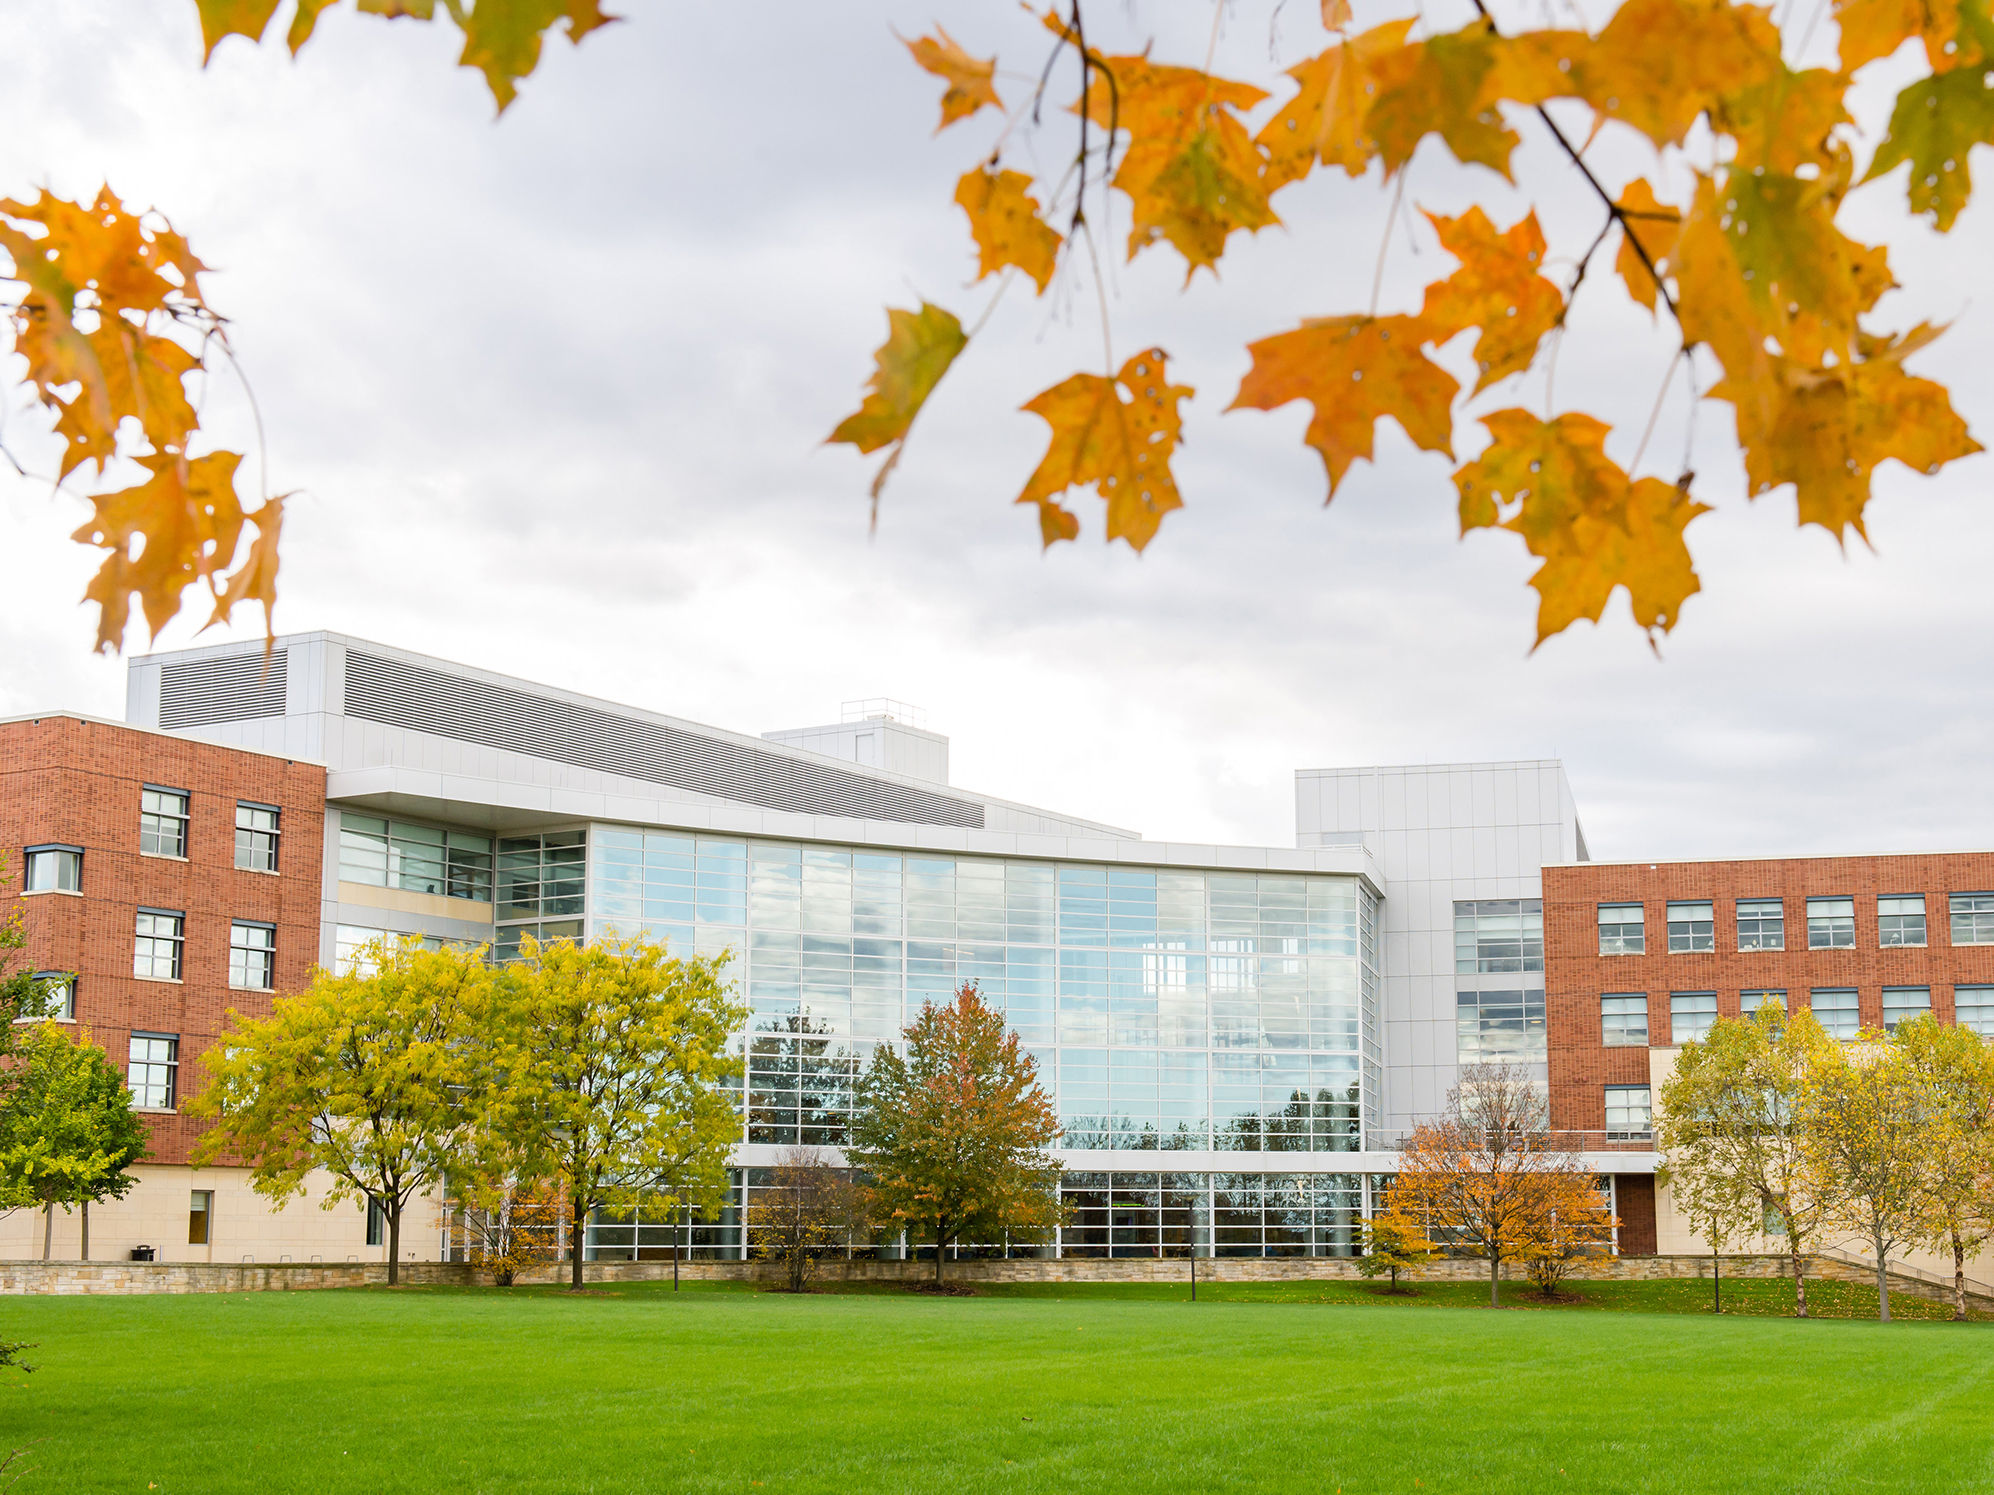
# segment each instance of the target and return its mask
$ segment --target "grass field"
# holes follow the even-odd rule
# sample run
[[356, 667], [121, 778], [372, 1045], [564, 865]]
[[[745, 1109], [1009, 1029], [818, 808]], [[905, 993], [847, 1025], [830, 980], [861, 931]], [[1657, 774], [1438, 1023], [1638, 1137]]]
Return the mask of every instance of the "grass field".
[[[377, 1290], [212, 1296], [0, 1300], [0, 1338], [40, 1340], [31, 1377], [0, 1371], [0, 1425], [10, 1446], [39, 1439], [18, 1492], [387, 1492], [920, 1491], [1739, 1491], [1994, 1491], [1994, 1335], [1987, 1326], [1699, 1315], [1689, 1303], [1708, 1283], [1589, 1284], [1583, 1306], [1507, 1313], [1449, 1305], [1451, 1286], [1405, 1304], [1339, 1285], [1299, 1283], [1202, 1288], [1194, 1307], [1173, 1287], [1022, 1287], [959, 1300], [875, 1292], [801, 1296], [642, 1284], [576, 1297], [549, 1290]], [[1736, 1284], [1736, 1307], [1755, 1297], [1768, 1284]]]

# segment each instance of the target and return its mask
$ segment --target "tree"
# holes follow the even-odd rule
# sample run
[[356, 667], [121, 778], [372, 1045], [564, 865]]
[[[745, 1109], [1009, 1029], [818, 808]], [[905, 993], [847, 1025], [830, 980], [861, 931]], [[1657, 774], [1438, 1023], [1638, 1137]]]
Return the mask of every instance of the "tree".
[[1994, 1233], [1994, 1053], [1977, 1033], [1958, 1025], [1941, 1025], [1928, 1015], [1897, 1026], [1893, 1039], [1907, 1067], [1917, 1076], [1931, 1108], [1922, 1148], [1930, 1170], [1928, 1208], [1920, 1245], [1951, 1255], [1954, 1266], [1954, 1319], [1966, 1320], [1965, 1263], [1969, 1256], [1977, 1255]]
[[[1518, 26], [1517, 7], [1457, 9], [1451, 32], [1396, 18], [1357, 32], [1349, 0], [1323, 2], [1324, 48], [1267, 81], [1285, 96], [1209, 69], [1090, 47], [1081, 0], [1035, 18], [1029, 72], [1038, 86], [1004, 104], [995, 57], [978, 58], [942, 32], [906, 43], [916, 64], [944, 80], [943, 128], [994, 109], [1004, 120], [943, 200], [963, 210], [981, 277], [1071, 298], [1090, 280], [1102, 307], [1103, 361], [1020, 402], [1051, 427], [1047, 454], [1019, 491], [1047, 546], [1079, 533], [1065, 494], [1092, 485], [1106, 502], [1106, 535], [1141, 550], [1183, 500], [1170, 469], [1192, 387], [1169, 382], [1160, 348], [1117, 362], [1094, 227], [1127, 220], [1129, 259], [1167, 242], [1194, 273], [1217, 269], [1233, 236], [1282, 224], [1274, 202], [1321, 167], [1394, 191], [1386, 233], [1395, 232], [1411, 162], [1432, 173], [1447, 152], [1471, 179], [1444, 183], [1448, 197], [1510, 199], [1472, 167], [1513, 182], [1519, 145], [1568, 165], [1598, 215], [1553, 243], [1533, 208], [1503, 227], [1479, 203], [1426, 221], [1459, 268], [1398, 309], [1380, 306], [1384, 277], [1343, 290], [1342, 312], [1259, 333], [1230, 410], [1312, 406], [1305, 442], [1323, 457], [1331, 497], [1388, 416], [1422, 449], [1454, 460], [1458, 416], [1478, 420], [1491, 444], [1453, 473], [1461, 529], [1508, 529], [1535, 558], [1540, 642], [1627, 589], [1637, 627], [1666, 632], [1699, 584], [1683, 533], [1704, 512], [1688, 467], [1641, 476], [1655, 420], [1623, 460], [1607, 454], [1610, 427], [1580, 410], [1556, 410], [1549, 385], [1557, 349], [1609, 277], [1589, 267], [1611, 245], [1613, 277], [1657, 320], [1658, 413], [1681, 370], [1691, 397], [1729, 404], [1749, 493], [1793, 486], [1799, 522], [1861, 537], [1875, 468], [1892, 458], [1923, 474], [1980, 449], [1940, 386], [1904, 368], [1943, 328], [1865, 325], [1893, 278], [1884, 249], [1849, 238], [1836, 221], [1852, 190], [1907, 168], [1906, 207], [1946, 233], [1970, 198], [1969, 152], [1994, 138], [1984, 74], [1994, 59], [1994, 27], [1983, 1], [1930, 7], [1836, 0], [1837, 66], [1801, 66], [1820, 15], [1717, 0], [1625, 0], [1599, 32]], [[116, 647], [134, 594], [156, 634], [190, 584], [206, 583], [217, 611], [274, 599], [283, 496], [235, 499], [236, 452], [188, 457], [199, 430], [184, 381], [228, 357], [225, 326], [197, 288], [202, 266], [162, 218], [128, 209], [105, 189], [93, 203], [0, 201], [0, 242], [26, 292], [9, 309], [34, 395], [64, 441], [61, 474], [128, 455], [150, 470], [149, 481], [101, 495], [77, 539], [107, 552], [88, 596], [100, 606], [99, 647]], [[924, 301], [919, 312], [893, 308], [868, 395], [829, 439], [888, 455], [873, 484], [874, 505], [917, 416], [974, 335], [955, 314]], [[557, 29], [576, 42], [610, 20], [594, 0], [454, 0], [443, 7], [503, 111]], [[1855, 75], [1918, 41], [1929, 69], [1897, 94], [1888, 132], [1860, 162], [1846, 104]], [[196, 0], [208, 55], [229, 35], [262, 39], [277, 0]], [[1596, 135], [1653, 149], [1654, 171], [1616, 186], [1586, 157]], [[1473, 406], [1485, 390], [1542, 366], [1546, 412]], [[295, 53], [336, 3], [300, 0], [284, 38]], [[1069, 110], [1042, 107], [1062, 61], [1077, 91]], [[429, 22], [432, 4], [371, 2], [362, 8]], [[1042, 157], [1065, 174], [1041, 183], [1019, 167]], [[235, 565], [246, 527], [258, 537]]]
[[461, 1233], [467, 1260], [475, 1267], [491, 1273], [495, 1287], [512, 1287], [518, 1275], [557, 1258], [564, 1230], [567, 1191], [559, 1178], [523, 1181], [514, 1177], [495, 1181], [473, 1180], [460, 1197], [446, 1201], [443, 1228]]
[[663, 945], [639, 939], [543, 943], [527, 937], [499, 985], [494, 1023], [483, 1038], [494, 1046], [495, 1079], [483, 1130], [504, 1138], [535, 1176], [557, 1177], [565, 1189], [572, 1288], [583, 1286], [586, 1224], [593, 1210], [631, 1210], [642, 1196], [665, 1208], [712, 1207], [727, 1188], [729, 1158], [742, 1124], [723, 1082], [744, 1073], [741, 1056], [729, 1053], [729, 1039], [748, 1015], [724, 982], [725, 957], [670, 958]]
[[1546, 1175], [1535, 1221], [1525, 1230], [1518, 1253], [1542, 1297], [1552, 1298], [1567, 1275], [1580, 1262], [1611, 1254], [1617, 1222], [1593, 1180], [1575, 1172], [1559, 1171]]
[[413, 938], [373, 941], [345, 976], [318, 969], [306, 993], [276, 999], [268, 1019], [247, 1019], [230, 1010], [231, 1031], [206, 1058], [207, 1080], [188, 1110], [215, 1123], [194, 1146], [196, 1166], [230, 1158], [250, 1168], [254, 1190], [284, 1206], [321, 1170], [333, 1179], [323, 1209], [360, 1197], [380, 1209], [388, 1230], [388, 1283], [398, 1284], [402, 1225], [409, 1202], [438, 1185], [468, 1148], [475, 1117], [471, 1099], [493, 979], [480, 946], [426, 950]]
[[1519, 1258], [1530, 1243], [1542, 1240], [1552, 1213], [1570, 1200], [1572, 1180], [1590, 1183], [1581, 1158], [1546, 1128], [1546, 1104], [1526, 1071], [1510, 1065], [1466, 1067], [1437, 1119], [1419, 1126], [1404, 1144], [1391, 1197], [1393, 1207], [1416, 1217], [1436, 1241], [1488, 1260], [1491, 1306], [1499, 1307], [1501, 1262]]
[[781, 1155], [768, 1184], [757, 1188], [744, 1220], [750, 1243], [760, 1256], [785, 1264], [790, 1292], [801, 1294], [822, 1255], [848, 1247], [854, 1237], [870, 1230], [864, 1194], [848, 1170], [836, 1168], [816, 1149], [790, 1148]]
[[1827, 1209], [1811, 1167], [1804, 1125], [1806, 1083], [1812, 1068], [1836, 1049], [1809, 1009], [1790, 1015], [1768, 1004], [1749, 1019], [1718, 1018], [1704, 1037], [1681, 1045], [1672, 1077], [1662, 1086], [1656, 1143], [1666, 1162], [1657, 1179], [1673, 1188], [1678, 1202], [1690, 1218], [1715, 1221], [1728, 1233], [1751, 1238], [1783, 1230], [1795, 1284], [1796, 1317], [1808, 1316], [1803, 1253], [1824, 1222]]
[[1009, 1236], [1044, 1237], [1058, 1225], [1061, 1164], [1045, 1151], [1060, 1132], [1055, 1106], [1038, 1081], [1036, 1064], [997, 1011], [984, 1004], [975, 982], [965, 982], [945, 1007], [924, 1001], [919, 1017], [903, 1033], [906, 1052], [882, 1043], [862, 1079], [846, 1157], [868, 1176], [867, 1196], [874, 1219], [901, 1223], [913, 1238], [935, 1240], [935, 1283], [944, 1283], [947, 1249], [965, 1236], [993, 1241]]
[[1436, 1249], [1413, 1216], [1393, 1206], [1378, 1213], [1363, 1225], [1362, 1252], [1357, 1265], [1360, 1274], [1368, 1278], [1388, 1273], [1390, 1282], [1387, 1292], [1394, 1294], [1412, 1291], [1400, 1288], [1400, 1274], [1415, 1278], [1433, 1257]]
[[82, 1255], [88, 1256], [87, 1211], [90, 1202], [123, 1197], [138, 1181], [125, 1170], [148, 1153], [146, 1131], [133, 1109], [125, 1079], [100, 1048], [84, 1038], [74, 1042], [54, 1023], [38, 1023], [18, 1040], [14, 1086], [0, 1117], [0, 1198], [37, 1204], [44, 1213], [43, 1260], [50, 1258], [54, 1210], [81, 1206], [86, 1212]]

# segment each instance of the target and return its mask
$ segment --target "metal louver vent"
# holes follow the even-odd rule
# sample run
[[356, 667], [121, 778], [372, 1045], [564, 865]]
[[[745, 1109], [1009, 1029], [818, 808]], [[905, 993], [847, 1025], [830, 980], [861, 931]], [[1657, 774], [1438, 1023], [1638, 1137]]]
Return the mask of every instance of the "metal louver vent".
[[348, 650], [344, 699], [348, 716], [437, 734], [491, 748], [523, 753], [776, 810], [908, 823], [983, 828], [982, 804], [881, 781], [830, 766], [804, 763], [744, 745]]
[[267, 656], [259, 652], [166, 664], [162, 667], [158, 727], [164, 731], [215, 723], [285, 715], [286, 709], [287, 651], [279, 649]]

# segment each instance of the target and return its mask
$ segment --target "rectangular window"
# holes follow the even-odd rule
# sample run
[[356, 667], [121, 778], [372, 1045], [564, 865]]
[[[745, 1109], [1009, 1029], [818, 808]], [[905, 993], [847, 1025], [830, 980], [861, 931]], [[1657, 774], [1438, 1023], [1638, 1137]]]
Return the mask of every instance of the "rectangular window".
[[1994, 944], [1994, 893], [1956, 893], [1949, 896], [1951, 932], [1951, 943], [1956, 946]]
[[1782, 989], [1743, 990], [1740, 994], [1741, 1015], [1748, 1018], [1754, 1015], [1761, 1007], [1770, 1006], [1781, 1011], [1786, 1010], [1786, 992]]
[[274, 926], [255, 922], [236, 921], [231, 924], [229, 985], [238, 988], [269, 990], [274, 986]]
[[1547, 1057], [1545, 994], [1541, 988], [1457, 992], [1457, 1060], [1463, 1064], [1494, 1063], [1543, 1063]]
[[367, 1205], [365, 1244], [369, 1246], [380, 1246], [385, 1243], [386, 1235], [385, 1213], [378, 1202], [370, 1198]]
[[1605, 1086], [1607, 1141], [1646, 1141], [1652, 1139], [1651, 1088], [1646, 1085]]
[[1714, 952], [1714, 915], [1712, 902], [1707, 901], [1673, 901], [1667, 904], [1668, 948], [1670, 953]]
[[139, 909], [136, 919], [134, 975], [138, 977], [159, 980], [181, 980], [184, 936], [184, 915], [178, 912]]
[[1813, 989], [1810, 995], [1810, 1004], [1815, 1017], [1829, 1036], [1841, 1040], [1854, 1040], [1860, 1032], [1860, 1019], [1858, 993], [1856, 989]]
[[1899, 987], [1885, 986], [1883, 990], [1883, 1006], [1884, 1026], [1887, 1032], [1894, 1032], [1899, 1023], [1929, 1014], [1932, 1008], [1929, 987]]
[[237, 802], [235, 836], [235, 866], [240, 869], [270, 872], [278, 871], [279, 808], [248, 802]]
[[1878, 897], [1879, 946], [1924, 947], [1927, 943], [1925, 900], [1923, 895]]
[[1671, 1031], [1671, 1042], [1675, 1045], [1704, 1037], [1714, 1022], [1717, 1014], [1716, 994], [1712, 992], [1691, 992], [1687, 993], [1672, 993], [1670, 997]]
[[210, 1241], [210, 1225], [212, 1214], [213, 1192], [206, 1190], [191, 1190], [187, 1241], [191, 1245], [207, 1245]]
[[491, 837], [346, 812], [340, 818], [340, 880], [489, 903], [492, 899], [493, 845]]
[[80, 891], [80, 867], [82, 852], [80, 847], [51, 845], [27, 848], [25, 852], [25, 873], [23, 892], [27, 893]]
[[148, 786], [143, 789], [140, 834], [141, 854], [181, 858], [187, 856], [189, 811], [189, 797], [186, 792]]
[[1542, 972], [1543, 968], [1542, 900], [1485, 900], [1455, 902], [1456, 974], [1519, 973]]
[[1739, 950], [1784, 950], [1783, 902], [1778, 899], [1739, 900], [1736, 906]]
[[1985, 1037], [1994, 1038], [1994, 986], [1976, 985], [1954, 987], [1955, 1016], [1957, 1024]]
[[1600, 955], [1641, 954], [1645, 952], [1643, 905], [1634, 904], [1602, 904], [1598, 906], [1599, 950]]
[[1648, 1007], [1646, 994], [1611, 994], [1601, 997], [1602, 1014], [1601, 1021], [1603, 1046], [1627, 1046], [1646, 1047], [1649, 1042]]
[[75, 1017], [75, 977], [72, 973], [44, 971], [35, 973], [35, 979], [42, 984], [41, 990], [43, 1003], [39, 1017], [23, 1017], [16, 1021], [54, 1020], [73, 1021]]
[[131, 1034], [128, 1084], [135, 1106], [165, 1110], [173, 1109], [177, 1098], [178, 1036], [135, 1032]]
[[1852, 948], [1855, 942], [1854, 927], [1854, 902], [1852, 898], [1819, 897], [1807, 899], [1808, 939], [1809, 949]]

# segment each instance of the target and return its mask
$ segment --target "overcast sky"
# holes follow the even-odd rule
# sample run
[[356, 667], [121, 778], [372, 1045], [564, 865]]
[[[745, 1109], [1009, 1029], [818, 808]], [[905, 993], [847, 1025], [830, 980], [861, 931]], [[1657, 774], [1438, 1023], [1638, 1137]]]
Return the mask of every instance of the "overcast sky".
[[[1989, 457], [1925, 478], [1885, 465], [1869, 515], [1875, 554], [1796, 527], [1790, 489], [1746, 503], [1727, 407], [1705, 404], [1693, 430], [1698, 496], [1717, 508], [1688, 531], [1704, 585], [1656, 660], [1623, 601], [1533, 653], [1532, 564], [1513, 535], [1457, 536], [1448, 463], [1382, 425], [1376, 466], [1356, 466], [1329, 510], [1304, 406], [1221, 416], [1249, 362], [1243, 344], [1308, 316], [1361, 312], [1388, 227], [1382, 307], [1405, 311], [1450, 263], [1411, 206], [1452, 213], [1479, 199], [1505, 225], [1536, 200], [1556, 257], [1582, 251], [1599, 218], [1527, 118], [1517, 191], [1427, 142], [1409, 171], [1406, 214], [1389, 226], [1390, 189], [1321, 172], [1275, 200], [1288, 226], [1236, 238], [1216, 282], [1162, 247], [1107, 272], [1116, 357], [1157, 344], [1196, 391], [1176, 469], [1187, 503], [1143, 557], [1102, 543], [1099, 500], [1075, 494], [1082, 540], [1041, 556], [1033, 513], [1010, 503], [1044, 449], [1045, 425], [1018, 405], [1103, 356], [1098, 300], [1083, 260], [1040, 302], [1014, 285], [925, 412], [868, 536], [869, 460], [819, 443], [858, 400], [889, 305], [929, 297], [972, 322], [988, 304], [952, 187], [996, 137], [993, 113], [933, 135], [939, 87], [894, 41], [941, 23], [1009, 73], [1036, 73], [1048, 38], [1006, 2], [671, 5], [624, 1], [628, 21], [549, 55], [500, 122], [478, 75], [455, 67], [456, 32], [332, 11], [300, 58], [230, 39], [204, 73], [192, 0], [74, 0], [0, 10], [0, 189], [87, 197], [104, 178], [130, 203], [165, 209], [201, 255], [263, 409], [272, 487], [301, 490], [286, 524], [279, 630], [335, 629], [752, 733], [836, 719], [842, 699], [885, 694], [920, 704], [951, 739], [956, 783], [1173, 838], [1292, 845], [1296, 767], [1558, 756], [1568, 767], [1595, 857], [1704, 856], [1993, 846]], [[88, 506], [10, 474], [0, 480], [0, 540], [11, 602], [0, 614], [0, 714], [57, 706], [121, 715], [123, 664], [89, 654], [94, 618], [76, 603], [96, 560], [66, 538]], [[1851, 197], [1844, 227], [1890, 245], [1899, 281], [1874, 325], [1956, 324], [1913, 368], [1943, 381], [1982, 441], [1994, 427], [1989, 306], [1970, 297], [1994, 250], [1987, 191], [1943, 238], [1903, 214], [1902, 172]], [[1609, 451], [1627, 462], [1668, 365], [1670, 340], [1607, 274], [1582, 290], [1551, 398], [1615, 423]], [[1325, 44], [1308, 0], [1240, 0], [1222, 18], [1218, 69], [1261, 81]], [[1209, 0], [1101, 2], [1088, 17], [1106, 47], [1197, 65], [1214, 23]], [[1012, 136], [1010, 164], [1055, 175], [1071, 148], [1068, 117]], [[1667, 404], [1642, 469], [1674, 477], [1690, 440], [1686, 400]], [[1857, 96], [1865, 160], [1908, 66], [1877, 66]], [[5, 441], [35, 471], [52, 472], [56, 452], [14, 393]], [[217, 440], [253, 443], [242, 397], [218, 382], [206, 406]], [[1654, 170], [1651, 155], [1608, 134], [1594, 158], [1613, 183]], [[1474, 412], [1546, 402], [1542, 368], [1484, 394]], [[1467, 0], [1439, 0], [1434, 26], [1459, 25]], [[159, 647], [189, 643], [199, 616], [169, 627]], [[1479, 427], [1459, 420], [1460, 456], [1480, 446]]]

